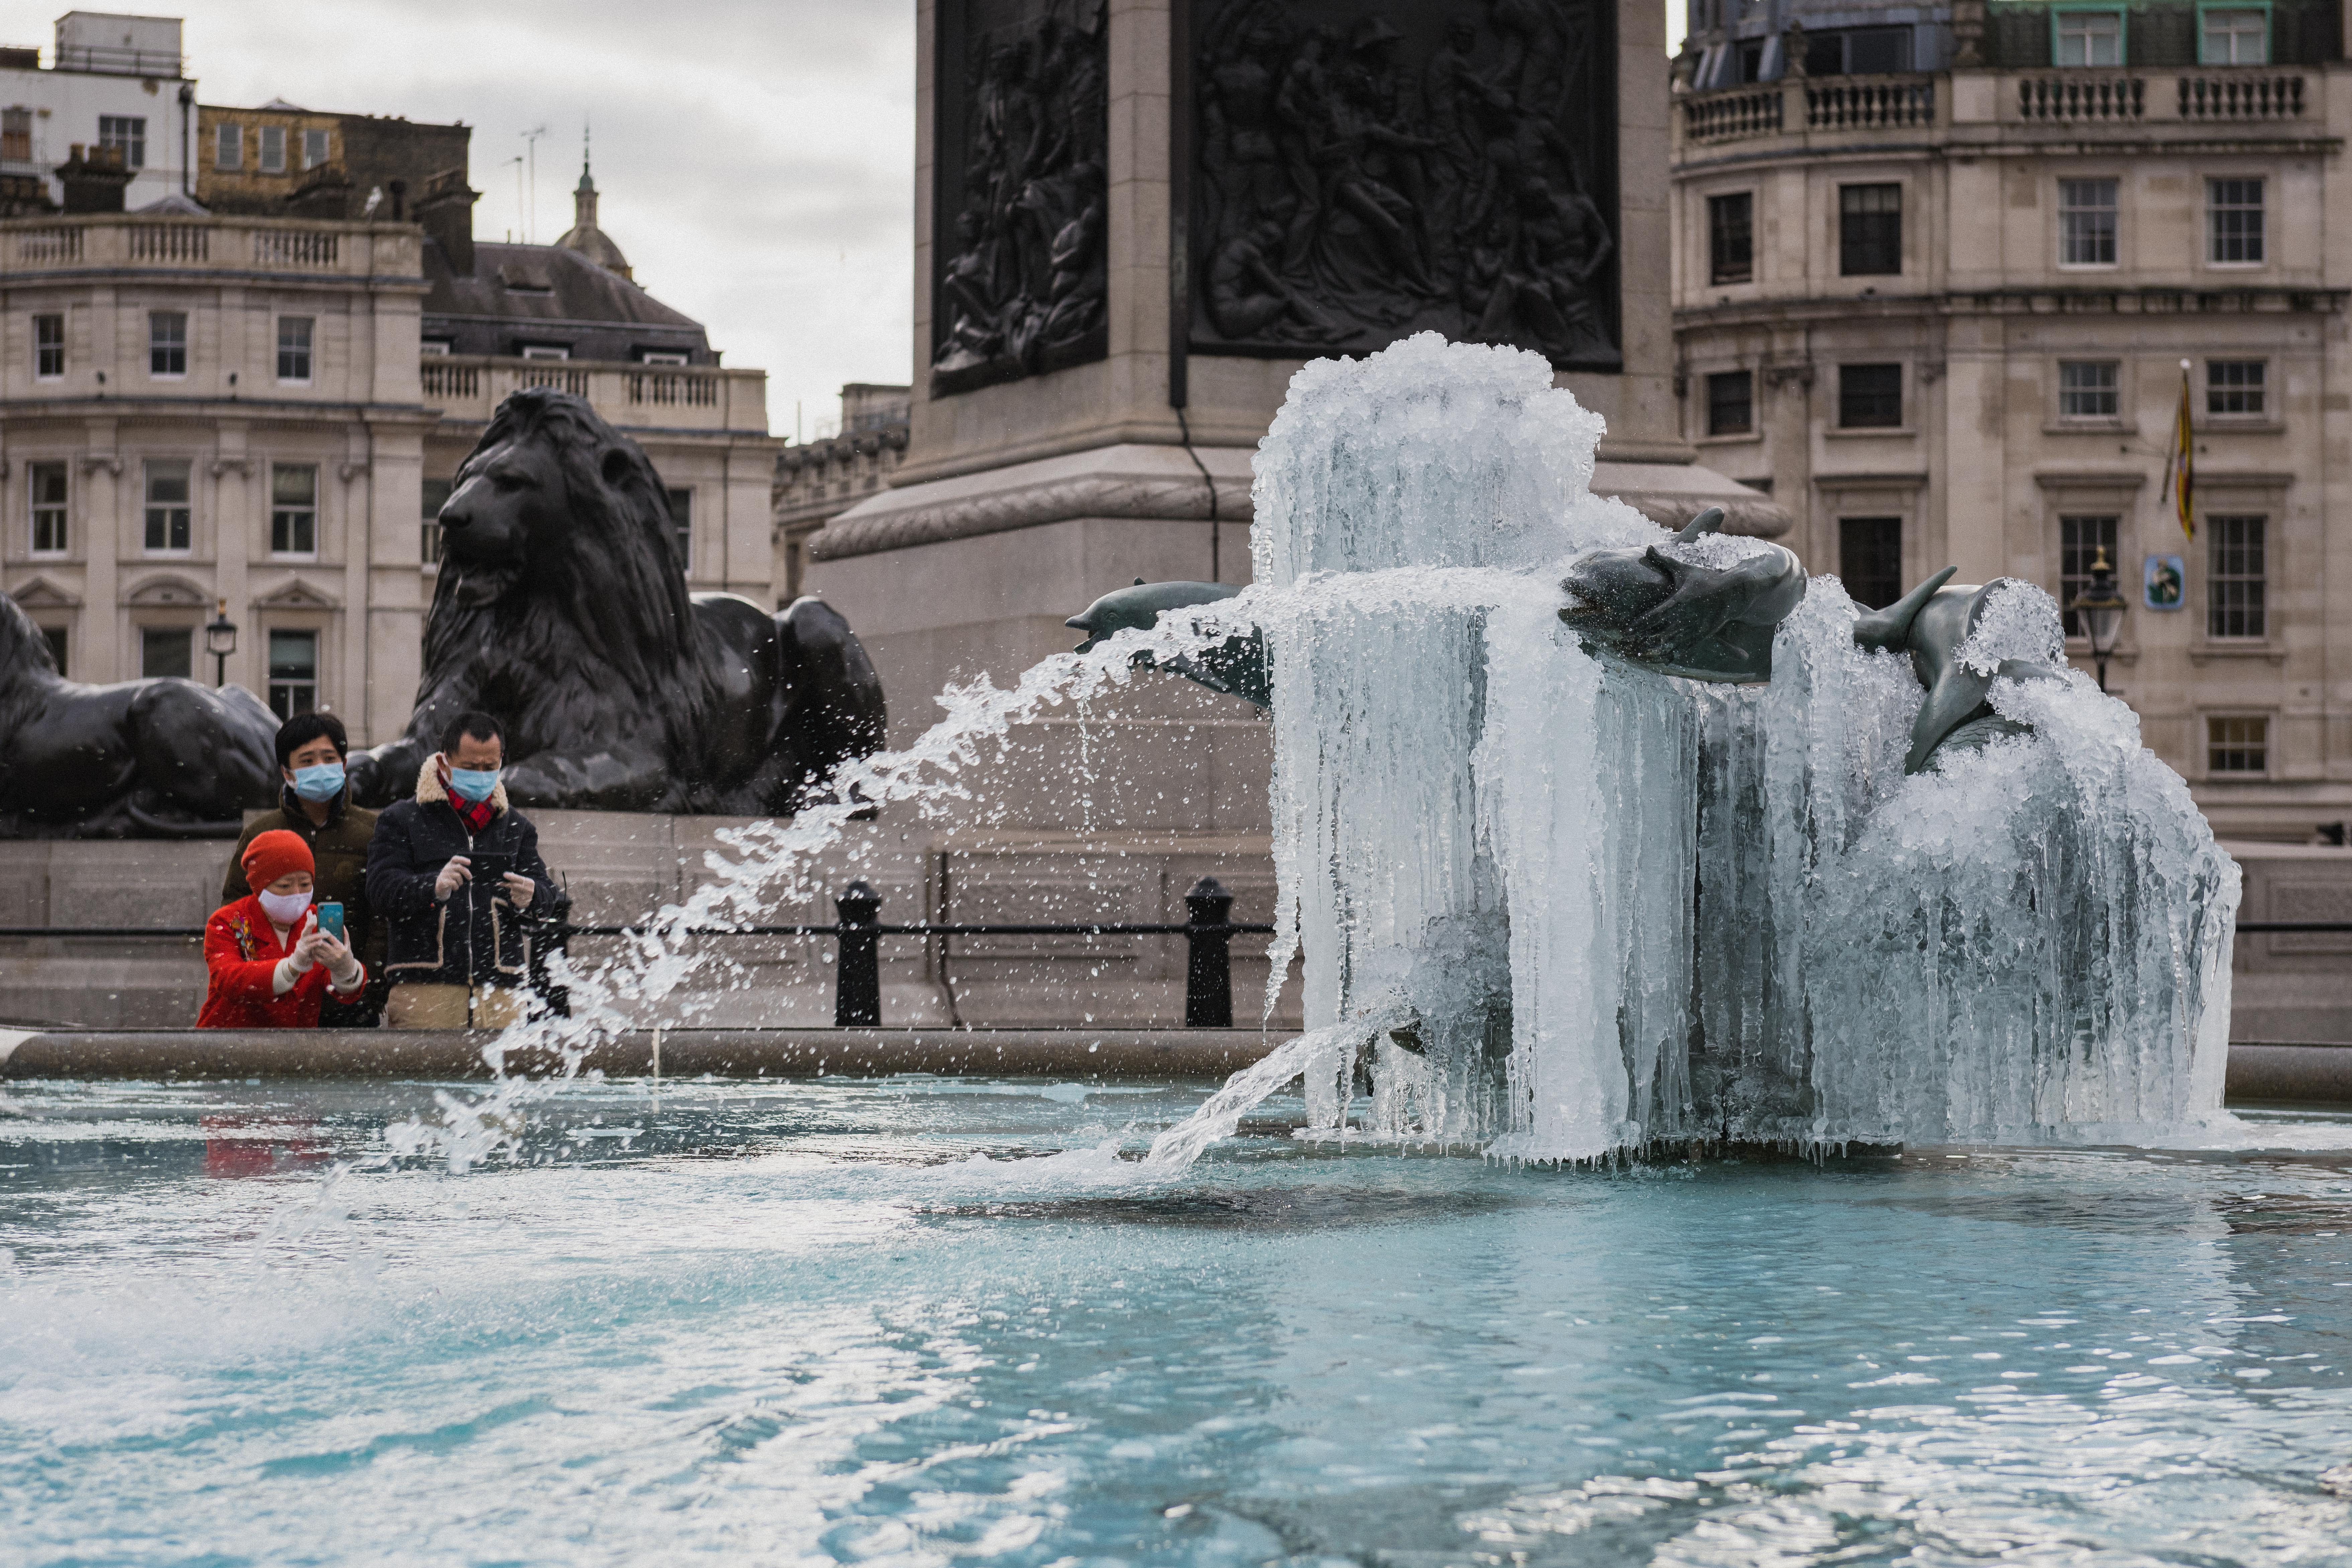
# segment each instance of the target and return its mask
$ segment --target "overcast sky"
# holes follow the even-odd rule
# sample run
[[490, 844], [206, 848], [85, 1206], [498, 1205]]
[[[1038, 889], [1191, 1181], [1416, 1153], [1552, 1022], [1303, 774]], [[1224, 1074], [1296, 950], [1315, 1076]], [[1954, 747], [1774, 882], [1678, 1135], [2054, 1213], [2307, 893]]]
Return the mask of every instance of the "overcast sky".
[[[629, 257], [638, 283], [703, 323], [729, 363], [766, 369], [772, 431], [792, 435], [797, 402], [804, 435], [837, 416], [839, 385], [847, 381], [906, 382], [910, 373], [914, 10], [911, 0], [335, 0], [324, 5], [269, 4], [263, 0], [147, 0], [118, 8], [185, 16], [184, 49], [205, 103], [253, 107], [277, 97], [310, 108], [470, 124], [478, 237], [553, 239], [570, 226], [583, 118], [593, 123], [601, 224]], [[0, 43], [50, 45], [60, 5], [0, 0]], [[541, 125], [535, 204], [519, 196], [516, 165], [528, 130]], [[1682, 5], [1667, 0], [1669, 35], [1680, 37]]]

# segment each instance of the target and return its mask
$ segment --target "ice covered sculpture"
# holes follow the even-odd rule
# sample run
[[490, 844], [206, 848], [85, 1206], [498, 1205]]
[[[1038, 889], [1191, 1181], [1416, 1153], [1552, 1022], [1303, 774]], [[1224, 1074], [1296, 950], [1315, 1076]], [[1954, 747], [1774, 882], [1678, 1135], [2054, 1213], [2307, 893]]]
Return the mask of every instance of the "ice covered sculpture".
[[1273, 799], [1282, 926], [1274, 973], [1301, 952], [1308, 1025], [1322, 1043], [1306, 1075], [1315, 1122], [1543, 1160], [1598, 1158], [1660, 1144], [2129, 1138], [2217, 1115], [2226, 1049], [2230, 942], [2239, 881], [2178, 777], [2139, 745], [2136, 717], [2065, 667], [2056, 605], [2030, 583], [1951, 587], [1948, 572], [1874, 615], [1770, 543], [1691, 528], [1675, 536], [1588, 489], [1601, 422], [1558, 388], [1540, 357], [1421, 335], [1360, 362], [1318, 361], [1301, 371], [1257, 458], [1253, 586], [1222, 605], [1193, 589], [1153, 608], [1148, 584], [1073, 620], [1098, 637], [1173, 607], [1197, 620], [1206, 647], [1260, 649], [1276, 742]]

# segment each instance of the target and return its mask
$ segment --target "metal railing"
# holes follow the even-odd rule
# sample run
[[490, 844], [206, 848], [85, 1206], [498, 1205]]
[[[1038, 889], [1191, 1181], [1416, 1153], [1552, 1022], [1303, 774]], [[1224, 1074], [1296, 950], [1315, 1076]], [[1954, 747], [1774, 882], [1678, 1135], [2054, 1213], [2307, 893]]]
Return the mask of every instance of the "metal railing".
[[[695, 928], [698, 937], [828, 937], [837, 942], [835, 1026], [877, 1027], [882, 1025], [879, 951], [881, 939], [1007, 936], [1183, 936], [1188, 947], [1184, 1026], [1224, 1028], [1233, 1025], [1230, 940], [1237, 934], [1272, 934], [1273, 924], [1230, 921], [1234, 897], [1212, 878], [1203, 878], [1184, 895], [1188, 919], [1182, 922], [958, 922], [881, 923], [881, 898], [863, 879], [853, 881], [835, 898], [839, 919], [832, 924], [791, 924]], [[0, 939], [202, 939], [204, 927], [0, 927]], [[543, 952], [563, 952], [572, 937], [633, 938], [649, 934], [646, 925], [578, 924], [570, 921], [568, 899], [540, 927], [547, 934]]]

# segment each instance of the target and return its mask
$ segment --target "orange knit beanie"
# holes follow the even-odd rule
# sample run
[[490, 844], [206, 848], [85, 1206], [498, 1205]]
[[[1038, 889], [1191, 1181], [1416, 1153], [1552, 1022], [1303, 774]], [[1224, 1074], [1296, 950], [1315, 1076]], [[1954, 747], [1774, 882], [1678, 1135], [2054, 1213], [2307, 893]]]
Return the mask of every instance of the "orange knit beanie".
[[316, 874], [312, 851], [299, 835], [280, 828], [257, 835], [245, 848], [240, 860], [249, 889], [257, 894], [280, 877], [295, 871]]

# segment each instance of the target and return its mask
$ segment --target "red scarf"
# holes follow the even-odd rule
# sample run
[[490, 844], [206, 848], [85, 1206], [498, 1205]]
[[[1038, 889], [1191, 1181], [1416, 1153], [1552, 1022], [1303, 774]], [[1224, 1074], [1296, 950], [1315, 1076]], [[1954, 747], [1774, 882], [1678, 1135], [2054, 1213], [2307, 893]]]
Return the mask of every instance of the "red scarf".
[[445, 755], [438, 763], [437, 775], [444, 789], [446, 802], [466, 825], [470, 835], [478, 836], [485, 830], [496, 815], [495, 794], [478, 802], [470, 802], [458, 795], [451, 786], [451, 768]]

